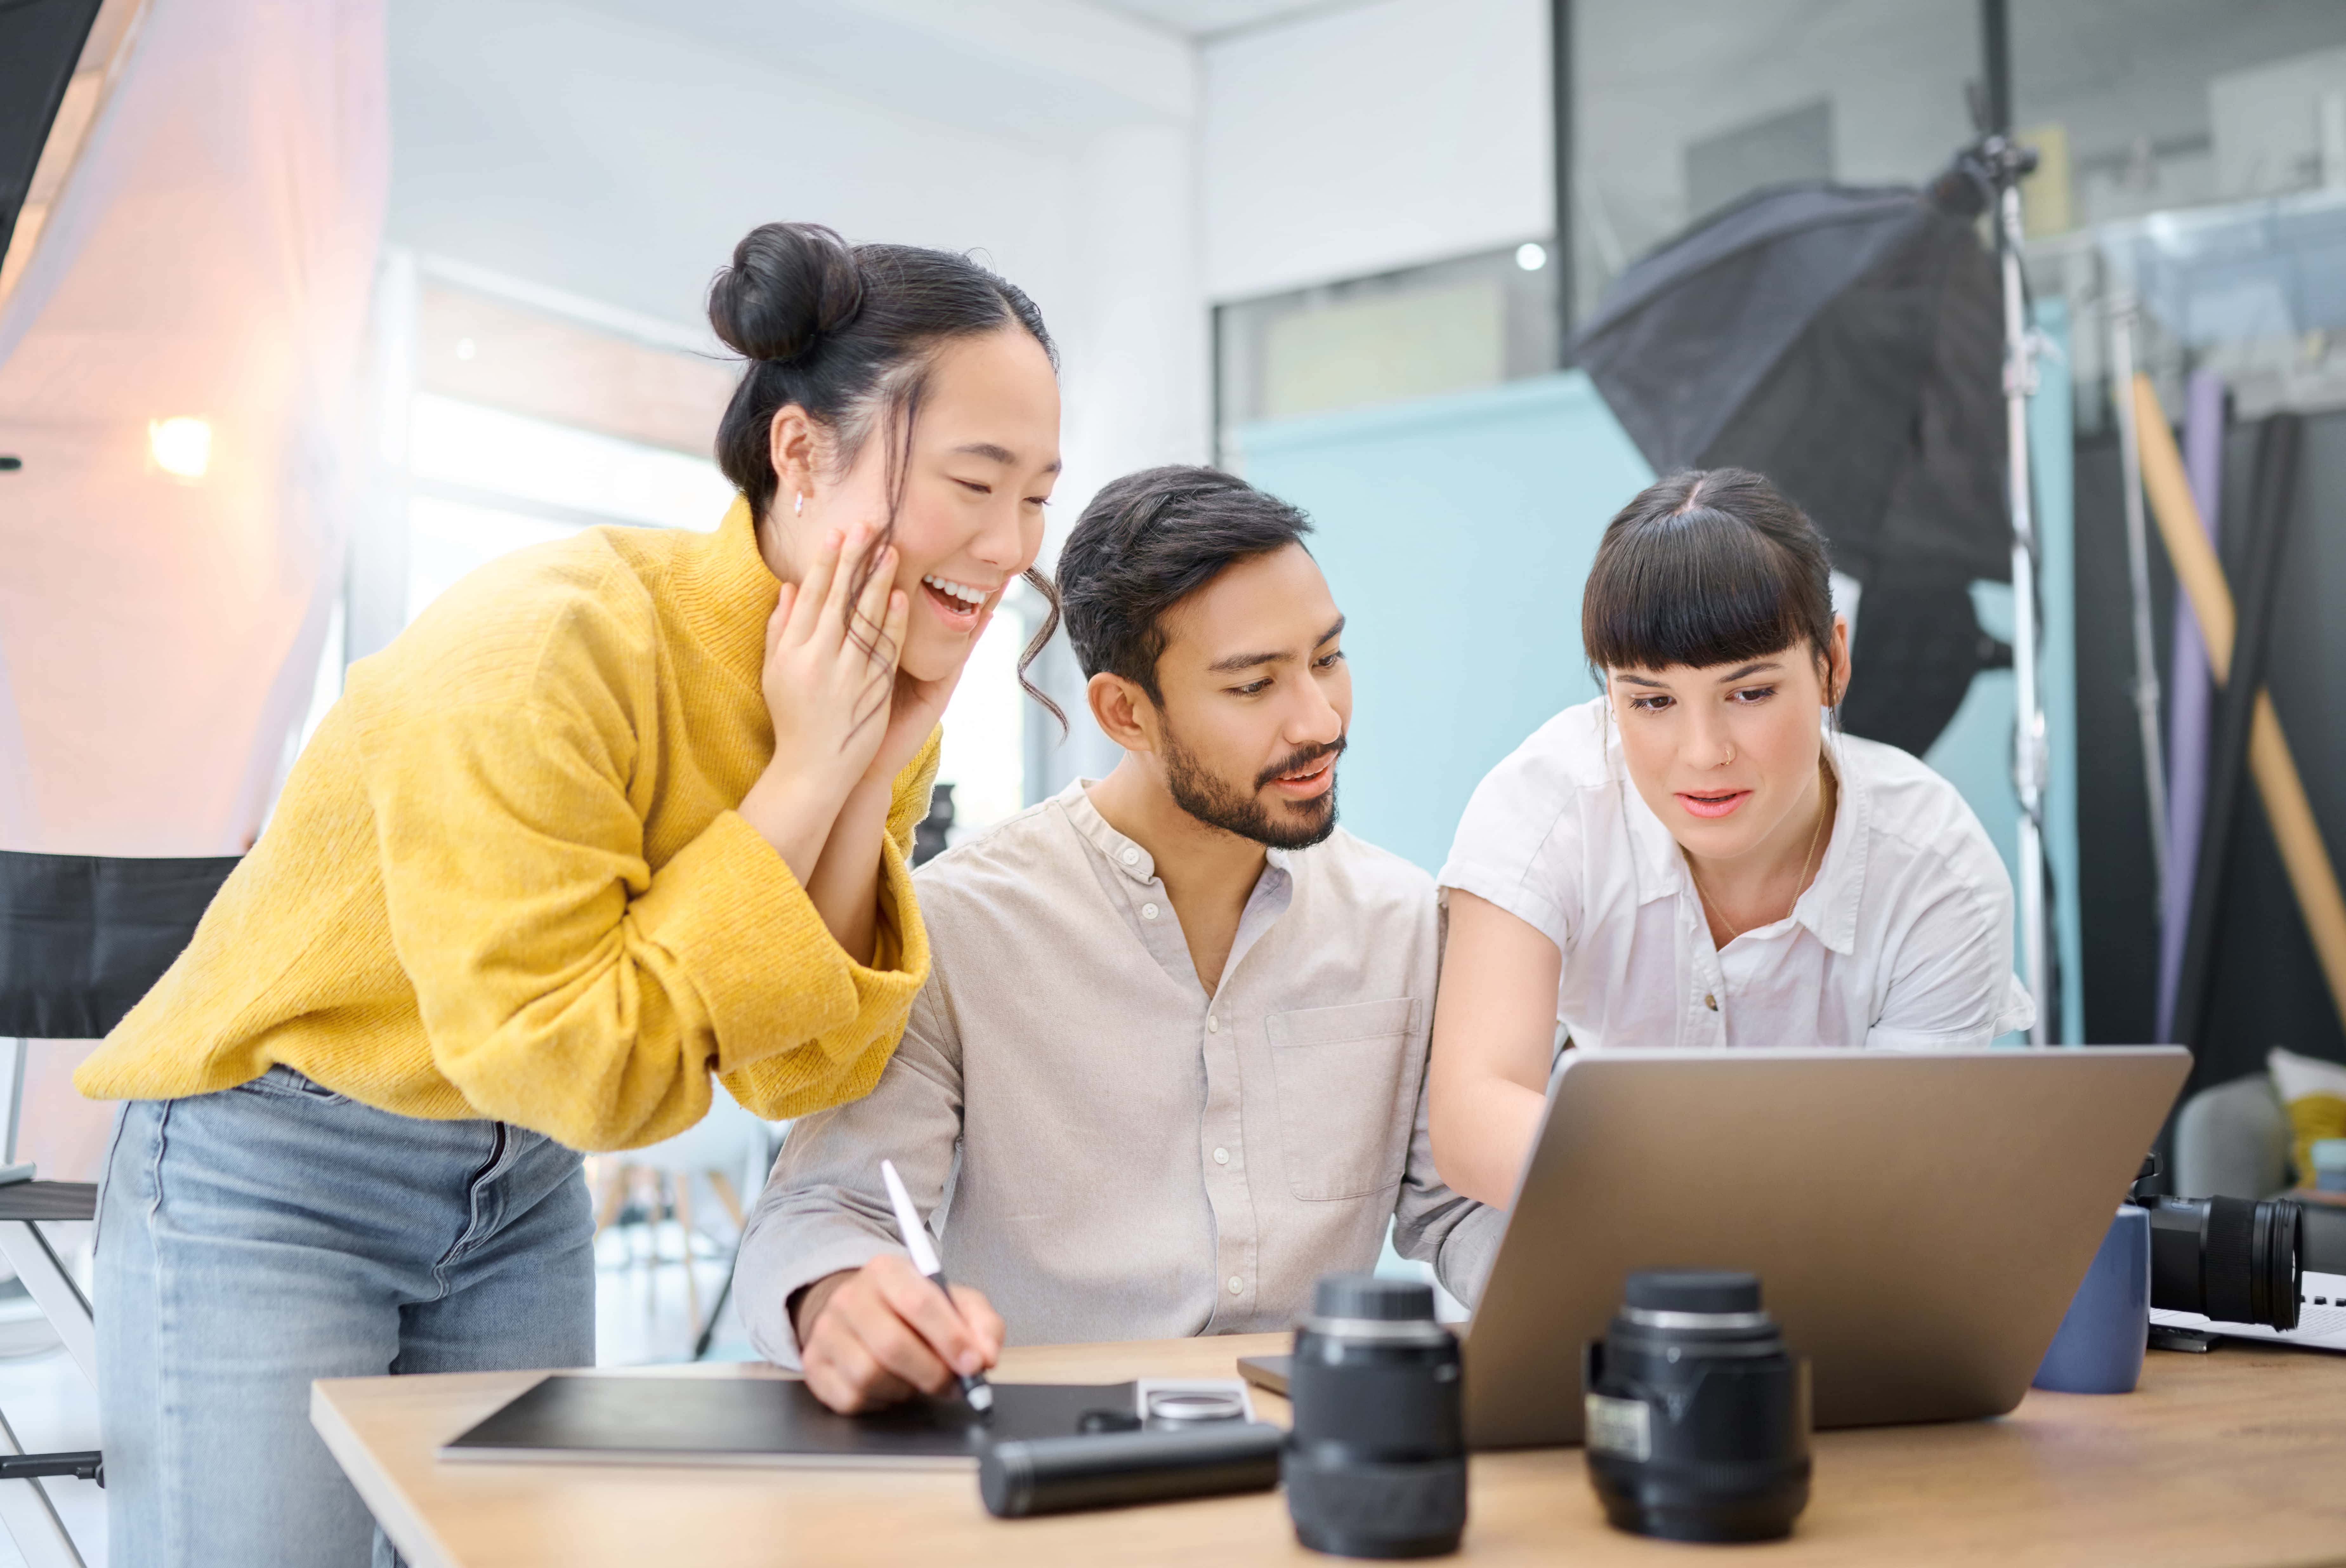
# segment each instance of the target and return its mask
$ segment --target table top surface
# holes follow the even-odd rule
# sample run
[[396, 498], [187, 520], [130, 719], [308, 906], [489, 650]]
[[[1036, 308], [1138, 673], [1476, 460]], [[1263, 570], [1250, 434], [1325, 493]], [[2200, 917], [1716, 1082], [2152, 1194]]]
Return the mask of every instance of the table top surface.
[[[2346, 1564], [2346, 1357], [2231, 1340], [2207, 1355], [2152, 1352], [2137, 1393], [2116, 1398], [2034, 1392], [2002, 1420], [1817, 1433], [1812, 1498], [1790, 1541], [1735, 1552], [1772, 1563], [1901, 1564]], [[984, 1514], [972, 1472], [464, 1463], [437, 1461], [435, 1449], [537, 1380], [521, 1372], [335, 1380], [314, 1385], [311, 1419], [413, 1568], [594, 1568], [597, 1565], [953, 1563], [1230, 1564], [1328, 1561], [1297, 1546], [1279, 1492], [1005, 1522]], [[1472, 1461], [1465, 1556], [1494, 1563], [1635, 1563], [1710, 1551], [1629, 1537], [1606, 1525], [1576, 1448], [1478, 1454]], [[1230, 1377], [1237, 1357], [1285, 1350], [1284, 1334], [1137, 1343], [1011, 1349], [996, 1376], [1005, 1380], [1109, 1382], [1142, 1376]], [[778, 1376], [770, 1368], [642, 1368], [638, 1375]], [[1257, 1393], [1262, 1415], [1284, 1422], [1285, 1401]]]

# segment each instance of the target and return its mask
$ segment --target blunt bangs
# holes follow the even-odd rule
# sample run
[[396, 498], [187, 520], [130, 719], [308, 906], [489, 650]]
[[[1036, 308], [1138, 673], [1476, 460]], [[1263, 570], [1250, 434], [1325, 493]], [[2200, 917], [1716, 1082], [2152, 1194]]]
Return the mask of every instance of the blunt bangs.
[[1820, 657], [1830, 646], [1832, 622], [1828, 557], [1823, 540], [1809, 519], [1758, 474], [1732, 469], [1676, 474], [1641, 492], [1608, 525], [1585, 587], [1583, 616], [1584, 649], [1596, 670], [1711, 667], [1763, 658], [1806, 642]]

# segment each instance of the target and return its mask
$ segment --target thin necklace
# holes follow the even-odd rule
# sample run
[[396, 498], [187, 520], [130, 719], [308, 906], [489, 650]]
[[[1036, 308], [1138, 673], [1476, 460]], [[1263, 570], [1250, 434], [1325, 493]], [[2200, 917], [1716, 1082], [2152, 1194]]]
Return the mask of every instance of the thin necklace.
[[[1821, 781], [1826, 781], [1816, 824], [1803, 860], [1800, 880], [1785, 913], [1777, 919], [1787, 918], [1802, 892], [1806, 891], [1823, 827], [1830, 815], [1833, 804], [1829, 778], [1821, 766]], [[1690, 857], [1687, 857], [1687, 870], [1707, 915], [1716, 915], [1721, 925], [1729, 928], [1729, 942], [1753, 927], [1736, 930], [1704, 888]]]

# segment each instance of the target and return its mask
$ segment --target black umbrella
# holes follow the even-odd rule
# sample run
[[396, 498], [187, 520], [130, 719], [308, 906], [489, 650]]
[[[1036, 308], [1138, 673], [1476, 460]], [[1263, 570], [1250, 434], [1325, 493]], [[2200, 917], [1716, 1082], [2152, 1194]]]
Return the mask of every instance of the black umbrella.
[[1810, 514], [1830, 540], [1835, 567], [1863, 585], [1845, 728], [1920, 754], [1944, 729], [1978, 669], [2009, 656], [1977, 626], [1967, 587], [1974, 579], [2010, 581], [2012, 533], [2005, 507], [2001, 298], [1996, 266], [1974, 228], [1984, 197], [1975, 179], [1953, 171], [1927, 189], [1804, 184], [1760, 191], [1666, 242], [1623, 271], [1574, 341], [1575, 357], [1657, 472], [1734, 465], [1763, 473]]

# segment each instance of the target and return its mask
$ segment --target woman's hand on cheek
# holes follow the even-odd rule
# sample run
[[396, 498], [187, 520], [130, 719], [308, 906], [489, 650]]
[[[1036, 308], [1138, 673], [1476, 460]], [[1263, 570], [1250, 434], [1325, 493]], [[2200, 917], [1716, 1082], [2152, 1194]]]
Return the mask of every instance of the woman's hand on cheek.
[[893, 584], [895, 551], [882, 549], [859, 596], [850, 597], [859, 565], [874, 545], [878, 530], [860, 524], [844, 541], [835, 533], [824, 541], [801, 584], [782, 585], [767, 628], [761, 685], [775, 736], [773, 758], [756, 792], [780, 790], [829, 801], [832, 810], [870, 767], [889, 729], [896, 664], [909, 616], [909, 600]]
[[[929, 734], [938, 725], [966, 666], [966, 657], [947, 675], [924, 682], [899, 667], [896, 671], [886, 731], [864, 776], [864, 784], [890, 783], [918, 755]], [[992, 620], [996, 605], [988, 603], [969, 636], [967, 649], [974, 652]]]

